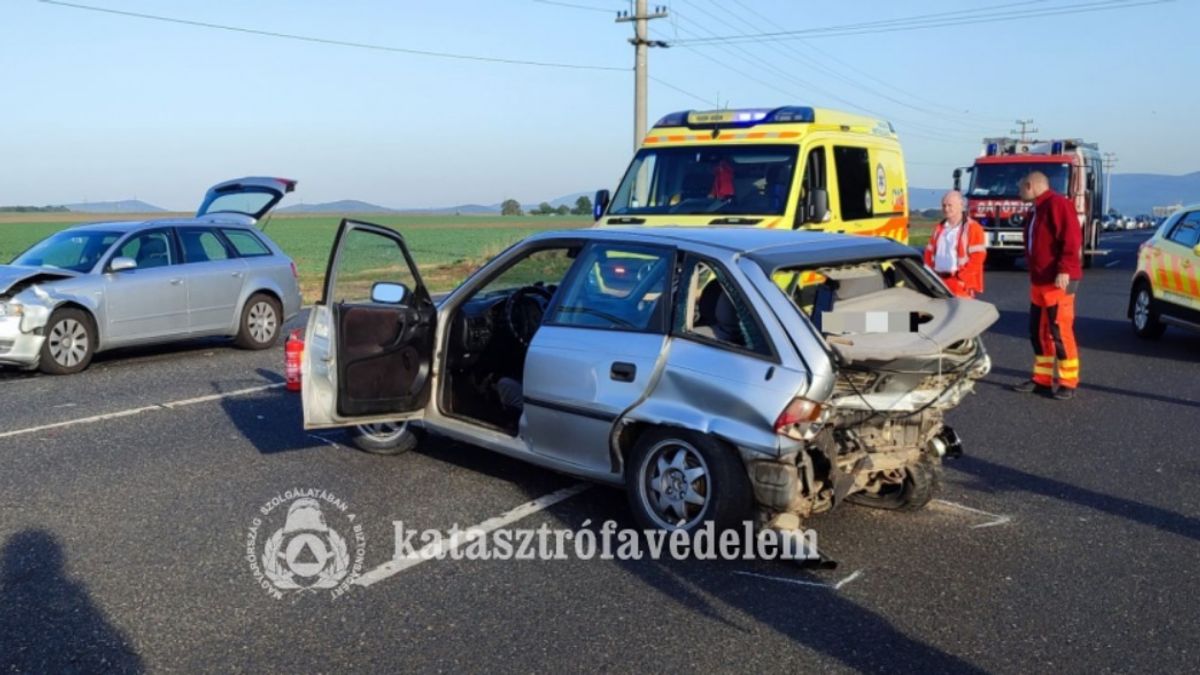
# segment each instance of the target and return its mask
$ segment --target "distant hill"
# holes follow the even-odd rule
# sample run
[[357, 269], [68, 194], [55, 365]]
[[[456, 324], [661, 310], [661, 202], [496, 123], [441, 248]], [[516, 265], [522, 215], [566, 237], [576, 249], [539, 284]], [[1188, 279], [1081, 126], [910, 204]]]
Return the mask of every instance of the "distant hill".
[[1154, 206], [1165, 206], [1200, 202], [1200, 172], [1194, 172], [1189, 174], [1176, 176], [1156, 174], [1113, 174], [1112, 179], [1112, 192], [1109, 199], [1111, 207], [1126, 215], [1150, 214]]
[[62, 205], [71, 212], [96, 213], [143, 213], [166, 212], [166, 209], [138, 200], [121, 200], [119, 201], [91, 202], [68, 204]]
[[392, 213], [397, 210], [358, 200], [340, 200], [329, 202], [312, 204], [300, 203], [276, 209], [276, 213]]

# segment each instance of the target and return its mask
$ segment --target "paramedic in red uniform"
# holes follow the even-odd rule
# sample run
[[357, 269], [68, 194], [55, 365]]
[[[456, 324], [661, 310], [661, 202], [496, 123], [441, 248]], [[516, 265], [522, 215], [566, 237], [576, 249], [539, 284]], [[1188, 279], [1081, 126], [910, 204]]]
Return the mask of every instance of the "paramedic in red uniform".
[[1073, 399], [1079, 382], [1079, 358], [1073, 330], [1076, 290], [1082, 275], [1081, 255], [1082, 231], [1072, 202], [1051, 190], [1045, 174], [1035, 171], [1027, 175], [1020, 184], [1021, 199], [1035, 204], [1030, 223], [1025, 233], [1025, 245], [1031, 284], [1030, 330], [1035, 357], [1032, 379], [1013, 387], [1017, 392], [1048, 394], [1059, 400]]
[[986, 235], [981, 225], [964, 215], [964, 200], [962, 194], [955, 189], [946, 193], [942, 200], [942, 209], [945, 219], [935, 226], [924, 253], [925, 264], [936, 272], [954, 295], [961, 297], [973, 297], [984, 290], [983, 277], [986, 254]]

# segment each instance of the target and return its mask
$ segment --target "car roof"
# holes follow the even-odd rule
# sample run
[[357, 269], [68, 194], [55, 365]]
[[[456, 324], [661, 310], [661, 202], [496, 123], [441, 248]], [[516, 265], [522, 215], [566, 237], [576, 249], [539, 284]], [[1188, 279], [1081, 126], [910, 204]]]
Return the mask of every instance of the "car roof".
[[65, 231], [104, 231], [117, 232], [122, 234], [156, 227], [217, 225], [224, 227], [248, 228], [250, 224], [233, 218], [223, 219], [212, 217], [196, 218], [179, 217], [170, 218], [130, 221], [104, 221], [84, 223], [69, 227]]
[[812, 231], [783, 230], [763, 228], [727, 227], [712, 226], [692, 227], [609, 227], [550, 232], [538, 235], [533, 238], [564, 238], [615, 239], [648, 243], [660, 243], [688, 248], [700, 246], [722, 249], [729, 253], [747, 255], [768, 271], [786, 267], [841, 263], [846, 261], [919, 256], [915, 249], [885, 238]]

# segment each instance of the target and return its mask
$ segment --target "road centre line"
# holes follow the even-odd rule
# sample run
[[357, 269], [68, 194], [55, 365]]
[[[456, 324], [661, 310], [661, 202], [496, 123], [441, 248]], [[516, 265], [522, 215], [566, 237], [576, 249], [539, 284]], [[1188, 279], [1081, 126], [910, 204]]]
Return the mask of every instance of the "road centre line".
[[518, 521], [577, 495], [591, 488], [590, 484], [580, 483], [556, 491], [520, 505], [498, 516], [486, 520], [470, 528], [458, 531], [453, 537], [432, 542], [421, 549], [416, 556], [391, 560], [358, 576], [353, 583], [360, 586], [367, 587], [427, 561], [450, 553], [478, 538]]
[[283, 387], [286, 383], [276, 383], [267, 385], [248, 388], [159, 404], [138, 407], [110, 413], [4, 432], [0, 432], [0, 439], [23, 435], [72, 426], [91, 424], [136, 415], [157, 410], [172, 410], [192, 405], [260, 392]]

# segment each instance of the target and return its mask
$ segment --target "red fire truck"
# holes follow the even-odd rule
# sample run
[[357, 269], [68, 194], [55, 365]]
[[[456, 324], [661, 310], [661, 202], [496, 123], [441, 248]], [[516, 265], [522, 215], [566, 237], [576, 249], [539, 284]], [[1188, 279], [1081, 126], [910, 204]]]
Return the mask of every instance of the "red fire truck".
[[962, 189], [963, 169], [954, 170], [954, 185], [966, 196], [968, 213], [983, 226], [987, 233], [989, 263], [1000, 265], [1010, 264], [1024, 255], [1023, 238], [1033, 206], [1020, 200], [1019, 181], [1032, 170], [1042, 171], [1049, 179], [1051, 188], [1074, 202], [1083, 232], [1083, 265], [1089, 268], [1095, 256], [1104, 254], [1098, 248], [1104, 199], [1103, 161], [1097, 145], [1076, 139], [1038, 141], [1007, 138], [984, 139], [984, 151], [965, 172], [969, 174], [969, 185]]

